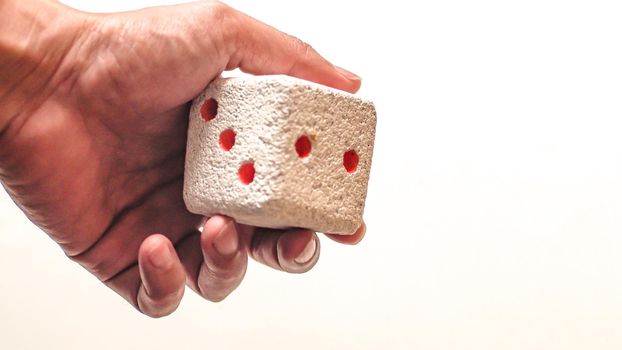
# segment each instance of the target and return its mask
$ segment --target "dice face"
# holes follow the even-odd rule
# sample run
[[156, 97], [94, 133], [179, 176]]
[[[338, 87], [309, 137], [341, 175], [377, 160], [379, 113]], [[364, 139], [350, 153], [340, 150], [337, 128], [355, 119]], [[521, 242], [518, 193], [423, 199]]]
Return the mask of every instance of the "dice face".
[[361, 225], [371, 162], [376, 120], [375, 110], [372, 103], [346, 93], [297, 79], [279, 76], [216, 79], [195, 101], [191, 107], [184, 182], [184, 199], [189, 211], [204, 215], [223, 214], [235, 218], [238, 222], [255, 226], [276, 228], [301, 227], [323, 232], [348, 234], [353, 232]]

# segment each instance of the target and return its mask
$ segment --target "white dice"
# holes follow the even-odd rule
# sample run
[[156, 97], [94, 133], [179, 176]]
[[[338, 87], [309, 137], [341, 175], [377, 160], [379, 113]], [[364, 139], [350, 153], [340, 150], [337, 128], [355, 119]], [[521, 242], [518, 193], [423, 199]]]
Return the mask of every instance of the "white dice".
[[191, 212], [208, 216], [215, 214], [227, 215], [244, 224], [273, 228], [301, 227], [321, 232], [348, 234], [355, 232], [362, 220], [372, 157], [376, 120], [375, 108], [372, 103], [351, 94], [298, 79], [282, 76], [222, 78], [214, 80], [193, 103], [190, 114], [184, 183], [184, 201]]

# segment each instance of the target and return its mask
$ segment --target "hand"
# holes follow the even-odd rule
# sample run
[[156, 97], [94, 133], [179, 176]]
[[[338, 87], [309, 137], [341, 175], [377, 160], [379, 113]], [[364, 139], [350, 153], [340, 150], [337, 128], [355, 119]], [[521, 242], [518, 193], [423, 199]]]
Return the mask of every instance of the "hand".
[[[360, 78], [326, 61], [308, 45], [217, 2], [210, 1], [117, 14], [99, 15], [80, 13], [56, 3], [27, 0], [27, 11], [36, 12], [34, 29], [41, 23], [41, 40], [25, 45], [44, 53], [28, 55], [26, 61], [12, 61], [17, 75], [15, 85], [0, 91], [3, 121], [0, 125], [0, 178], [7, 191], [28, 217], [58, 243], [70, 258], [83, 266], [145, 314], [155, 317], [167, 315], [176, 309], [183, 295], [185, 283], [202, 296], [213, 301], [222, 300], [239, 285], [245, 273], [248, 256], [276, 269], [295, 273], [308, 271], [319, 258], [319, 240], [315, 233], [305, 230], [277, 231], [236, 224], [230, 218], [215, 216], [206, 220], [187, 211], [182, 200], [182, 183], [189, 101], [224, 70], [238, 68], [251, 74], [287, 74], [352, 92], [360, 87]], [[343, 243], [357, 243], [365, 233], [363, 225], [354, 235], [330, 237]], [[3, 71], [0, 77], [15, 77], [16, 73]], [[34, 69], [25, 69], [27, 62]]]

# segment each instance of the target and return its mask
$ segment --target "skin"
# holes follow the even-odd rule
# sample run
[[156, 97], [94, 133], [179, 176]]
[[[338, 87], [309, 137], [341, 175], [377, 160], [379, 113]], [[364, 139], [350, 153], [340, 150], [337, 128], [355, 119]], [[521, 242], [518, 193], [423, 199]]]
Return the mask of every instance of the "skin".
[[[307, 44], [218, 2], [208, 1], [115, 14], [99, 15], [78, 12], [52, 1], [36, 0], [0, 0], [0, 17], [11, 19], [0, 23], [0, 180], [11, 197], [30, 219], [59, 244], [69, 258], [79, 263], [144, 314], [154, 317], [168, 315], [177, 308], [187, 285], [208, 300], [221, 301], [242, 282], [249, 256], [266, 265], [289, 273], [300, 273], [310, 270], [319, 258], [319, 239], [314, 232], [300, 229], [287, 231], [270, 230], [238, 224], [223, 215], [207, 219], [187, 212], [182, 199], [182, 183], [189, 102], [213, 79], [223, 71], [237, 68], [252, 74], [287, 74], [351, 92], [357, 91], [361, 82], [357, 76], [328, 62]], [[329, 237], [341, 243], [356, 244], [363, 238], [365, 225], [352, 235]]]

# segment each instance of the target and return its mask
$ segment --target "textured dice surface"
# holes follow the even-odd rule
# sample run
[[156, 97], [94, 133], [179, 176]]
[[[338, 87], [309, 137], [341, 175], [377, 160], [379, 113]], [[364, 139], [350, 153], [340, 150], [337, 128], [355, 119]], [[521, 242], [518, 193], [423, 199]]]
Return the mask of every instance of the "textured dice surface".
[[362, 221], [373, 150], [376, 120], [375, 108], [372, 103], [351, 94], [298, 79], [282, 76], [216, 78], [193, 103], [190, 114], [184, 183], [184, 201], [191, 212], [204, 215], [223, 214], [234, 218], [239, 223], [263, 227], [277, 228], [300, 227], [322, 232], [346, 234], [354, 232]]

